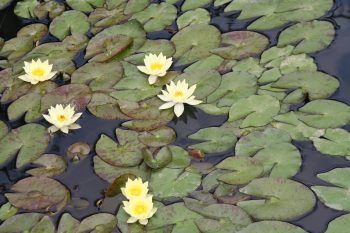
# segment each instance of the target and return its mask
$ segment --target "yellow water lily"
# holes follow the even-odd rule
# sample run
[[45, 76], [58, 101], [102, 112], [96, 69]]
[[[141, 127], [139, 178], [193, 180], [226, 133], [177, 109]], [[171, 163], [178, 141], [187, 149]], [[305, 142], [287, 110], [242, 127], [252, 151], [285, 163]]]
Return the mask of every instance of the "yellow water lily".
[[147, 196], [148, 190], [148, 182], [143, 183], [141, 178], [137, 178], [133, 180], [129, 179], [128, 180], [124, 188], [121, 188], [121, 190], [123, 194], [126, 198], [130, 200], [130, 199], [138, 197], [143, 197]]
[[156, 213], [157, 209], [153, 205], [152, 197], [153, 196], [149, 195], [145, 197], [137, 197], [132, 199], [128, 201], [123, 201], [124, 207], [123, 206], [124, 211], [130, 215], [130, 217], [127, 221], [127, 223], [134, 223], [138, 221], [139, 221], [140, 224], [145, 225], [148, 223], [148, 219], [150, 218]]
[[30, 83], [35, 85], [36, 84], [53, 78], [56, 74], [58, 72], [52, 71], [52, 64], [49, 64], [48, 60], [47, 60], [43, 62], [39, 59], [36, 61], [32, 60], [31, 63], [25, 62], [24, 61], [24, 66], [23, 68], [26, 74], [19, 76], [18, 78], [26, 82], [30, 82]]
[[167, 91], [163, 90], [162, 91], [163, 95], [158, 95], [159, 98], [167, 103], [164, 104], [159, 107], [159, 109], [166, 109], [174, 107], [174, 112], [177, 117], [181, 116], [184, 111], [184, 104], [195, 105], [202, 103], [202, 101], [198, 100], [197, 101], [193, 95], [193, 94], [196, 88], [196, 84], [190, 87], [189, 86], [185, 79], [181, 82], [182, 81], [178, 81], [176, 84], [172, 81], [171, 80], [170, 85], [166, 85], [166, 87]]
[[44, 118], [50, 123], [54, 125], [48, 129], [50, 133], [51, 133], [55, 132], [59, 130], [65, 133], [68, 133], [70, 129], [71, 130], [78, 129], [82, 127], [80, 125], [75, 123], [77, 120], [82, 114], [83, 113], [75, 113], [75, 112], [74, 108], [69, 105], [68, 104], [65, 108], [60, 104], [58, 104], [54, 107], [50, 106], [52, 107], [48, 110], [48, 115], [43, 114]]
[[157, 56], [156, 54], [150, 54], [145, 56], [144, 62], [145, 66], [137, 66], [138, 69], [142, 72], [146, 74], [150, 75], [148, 80], [151, 85], [155, 83], [157, 81], [158, 77], [162, 77], [166, 75], [167, 71], [170, 67], [172, 64], [172, 58], [168, 58], [161, 53]]

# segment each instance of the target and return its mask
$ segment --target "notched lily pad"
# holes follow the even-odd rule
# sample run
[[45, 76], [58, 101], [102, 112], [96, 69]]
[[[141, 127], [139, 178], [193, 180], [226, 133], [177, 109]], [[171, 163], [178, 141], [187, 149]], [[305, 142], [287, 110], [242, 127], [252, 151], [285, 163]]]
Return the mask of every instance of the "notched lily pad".
[[37, 0], [22, 0], [18, 2], [17, 3], [14, 9], [14, 12], [17, 16], [25, 18], [33, 18], [34, 16], [34, 12], [33, 12], [36, 6], [39, 4]]
[[48, 27], [44, 24], [36, 23], [38, 24], [31, 24], [24, 27], [20, 29], [17, 33], [17, 37], [32, 37], [32, 38], [34, 42], [38, 41], [47, 34], [48, 30]]
[[204, 9], [200, 8], [186, 12], [177, 18], [177, 25], [179, 29], [181, 29], [187, 26], [197, 24], [208, 24], [210, 21], [210, 15], [208, 11]]
[[64, 12], [65, 8], [64, 4], [57, 2], [53, 0], [48, 1], [42, 2], [34, 8], [34, 12], [35, 16], [39, 18], [39, 19], [43, 19], [47, 17], [51, 18], [49, 19], [53, 19], [56, 17], [60, 15]]
[[329, 223], [327, 229], [325, 233], [344, 233], [349, 229], [350, 225], [350, 214], [346, 214], [336, 218]]
[[67, 4], [73, 9], [79, 11], [87, 13], [91, 12], [96, 7], [103, 7], [103, 5], [105, 1], [103, 0], [67, 0]]
[[27, 171], [25, 172], [33, 176], [38, 176], [53, 177], [59, 175], [65, 171], [67, 166], [66, 162], [62, 156], [60, 156], [52, 154], [45, 154], [40, 157], [37, 160], [33, 161], [33, 164], [39, 166], [38, 168], [34, 168]]
[[150, 147], [159, 147], [167, 145], [172, 143], [176, 139], [176, 135], [175, 131], [172, 128], [165, 126], [162, 127], [151, 131], [146, 131], [141, 133], [138, 137], [139, 141], [146, 145]]

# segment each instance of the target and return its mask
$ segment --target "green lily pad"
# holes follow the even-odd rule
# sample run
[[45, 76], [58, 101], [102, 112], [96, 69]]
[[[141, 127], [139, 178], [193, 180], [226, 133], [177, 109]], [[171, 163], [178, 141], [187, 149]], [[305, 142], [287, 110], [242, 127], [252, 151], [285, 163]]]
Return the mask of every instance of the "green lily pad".
[[29, 37], [16, 37], [14, 38], [9, 40], [5, 42], [1, 50], [0, 51], [0, 56], [7, 57], [7, 59], [11, 61], [15, 61], [21, 58], [33, 49], [33, 38]]
[[17, 33], [17, 37], [32, 37], [32, 39], [34, 42], [38, 41], [47, 34], [48, 30], [48, 27], [44, 24], [36, 23], [38, 24], [31, 24], [24, 27], [20, 29]]
[[14, 216], [10, 218], [3, 222], [0, 226], [0, 231], [4, 233], [23, 232], [29, 231], [35, 227], [35, 225], [39, 223], [42, 218], [43, 220], [44, 215], [39, 213], [23, 213]]
[[15, 215], [18, 211], [18, 209], [10, 204], [8, 201], [7, 203], [3, 204], [0, 208], [0, 220], [3, 221], [4, 221], [10, 218]]
[[13, 206], [24, 209], [32, 211], [56, 212], [64, 208], [66, 204], [70, 197], [70, 194], [67, 188], [57, 181], [50, 178], [39, 176], [41, 177], [31, 177], [23, 179], [14, 184], [11, 188], [12, 193], [6, 193], [5, 196]]
[[222, 181], [228, 184], [237, 185], [247, 184], [254, 179], [259, 177], [263, 174], [264, 170], [263, 164], [258, 160], [254, 158], [244, 157], [229, 157], [224, 160], [215, 166], [216, 168], [224, 170], [231, 171], [230, 172], [223, 174], [218, 177], [218, 180]]
[[270, 48], [266, 50], [262, 53], [260, 62], [264, 64], [280, 58], [286, 57], [291, 55], [294, 49], [294, 46], [288, 45], [284, 47], [282, 47], [280, 48], [275, 46]]
[[280, 178], [261, 178], [254, 180], [246, 186], [240, 189], [241, 192], [261, 198], [260, 200], [251, 200], [239, 202], [237, 205], [247, 212], [252, 217], [259, 220], [290, 220], [301, 216], [312, 210], [316, 202], [316, 199], [312, 191], [302, 184], [291, 180]]
[[91, 12], [96, 7], [102, 7], [105, 1], [103, 0], [86, 0], [88, 1], [82, 0], [66, 0], [67, 4], [74, 10], [75, 10], [87, 13]]
[[54, 1], [51, 0], [51, 1], [42, 2], [34, 8], [34, 15], [40, 19], [43, 19], [48, 17], [51, 19], [53, 19], [63, 13], [65, 9], [65, 5], [61, 3]]
[[324, 204], [330, 208], [342, 211], [350, 211], [349, 192], [348, 192], [350, 185], [349, 179], [350, 177], [350, 168], [337, 168], [325, 173], [318, 174], [317, 177], [325, 181], [334, 185], [335, 186], [311, 186], [312, 190], [316, 193], [318, 197]]
[[317, 66], [313, 58], [310, 57], [305, 54], [297, 54], [299, 55], [294, 55], [288, 56], [283, 60], [281, 62], [280, 67], [279, 67], [282, 74], [286, 74], [291, 73], [297, 71], [307, 71], [316, 72], [317, 70]]
[[313, 142], [314, 145], [318, 151], [324, 154], [335, 156], [350, 156], [350, 133], [347, 131], [343, 129], [327, 129], [323, 135], [322, 134], [322, 138], [314, 137], [311, 138]]
[[132, 19], [136, 19], [137, 20], [144, 25], [144, 27], [145, 31], [150, 32], [159, 31], [172, 24], [172, 22], [176, 19], [177, 15], [177, 9], [173, 5], [163, 2], [164, 3], [156, 4], [151, 4], [144, 10], [137, 13], [132, 16]]
[[17, 16], [25, 18], [33, 18], [34, 16], [34, 12], [33, 12], [35, 7], [39, 4], [37, 0], [24, 0], [17, 2], [17, 3], [14, 9], [14, 12]]
[[255, 76], [245, 72], [231, 72], [222, 76], [222, 80], [220, 86], [213, 93], [209, 95], [207, 99], [207, 103], [211, 103], [216, 102], [218, 107], [231, 107], [233, 103], [237, 102], [241, 99], [248, 97], [255, 94], [257, 90], [257, 81]]
[[226, 59], [233, 60], [240, 60], [248, 57], [252, 57], [257, 56], [262, 53], [264, 49], [268, 46], [269, 42], [268, 38], [260, 33], [249, 31], [235, 31], [227, 33], [221, 35], [222, 38], [220, 47], [215, 49], [211, 50], [211, 52], [222, 57]]
[[102, 135], [96, 144], [96, 152], [98, 156], [106, 162], [114, 166], [128, 167], [133, 166], [139, 165], [143, 159], [141, 149], [143, 148], [142, 144], [138, 141], [137, 136], [138, 138], [138, 133], [133, 131], [120, 129], [116, 129], [116, 133], [119, 143], [117, 143], [112, 139], [105, 135]]
[[241, 125], [240, 124], [241, 128], [250, 127], [257, 127], [266, 125], [272, 121], [272, 117], [278, 114], [280, 110], [280, 105], [279, 101], [275, 98], [271, 96], [263, 95], [261, 96], [257, 95], [253, 95], [245, 99], [241, 99], [232, 105], [229, 114], [229, 121], [235, 121], [240, 119], [244, 119]]
[[55, 227], [52, 222], [49, 216], [45, 216], [32, 228], [31, 233], [40, 233], [44, 232], [51, 233], [55, 233]]
[[31, 169], [25, 172], [33, 176], [40, 176], [51, 177], [56, 176], [62, 173], [66, 170], [67, 165], [66, 162], [62, 156], [60, 156], [52, 154], [44, 154], [32, 163], [35, 165], [39, 165], [41, 167]]
[[237, 19], [242, 20], [258, 17], [260, 17], [248, 26], [248, 30], [268, 30], [280, 27], [290, 22], [304, 22], [319, 18], [320, 17], [330, 10], [334, 2], [330, 0], [319, 0], [321, 1], [306, 0], [301, 2], [297, 0], [287, 1], [264, 0], [260, 1], [251, 2], [247, 0], [234, 0], [225, 8], [225, 12], [234, 11], [242, 11]]
[[258, 131], [252, 132], [246, 136], [240, 138], [240, 139], [237, 143], [235, 149], [235, 154], [241, 156], [252, 156], [254, 155], [261, 150], [275, 144], [282, 143], [287, 143], [291, 142], [291, 138], [288, 133], [282, 130], [271, 128], [267, 128], [262, 132]]
[[319, 21], [315, 20], [310, 22], [305, 22], [294, 25], [284, 30], [280, 35], [278, 39], [278, 47], [282, 47], [291, 44], [297, 44], [293, 52], [294, 54], [305, 53], [311, 53], [319, 51], [326, 48], [330, 45], [334, 38], [335, 34], [335, 30], [333, 24], [327, 21]]
[[60, 219], [57, 231], [61, 233], [61, 232], [68, 233], [76, 233], [79, 227], [80, 222], [74, 218], [68, 213], [64, 213]]
[[4, 9], [11, 4], [12, 0], [0, 0], [0, 10]]
[[289, 223], [277, 221], [262, 221], [260, 222], [256, 222], [251, 224], [246, 228], [242, 230], [238, 231], [238, 233], [308, 233], [299, 227], [291, 224]]
[[116, 216], [113, 215], [108, 213], [99, 213], [90, 216], [82, 220], [80, 224], [77, 232], [79, 233], [88, 232], [97, 232], [95, 231], [107, 232], [113, 230], [117, 224], [117, 221]]
[[343, 103], [332, 100], [315, 100], [306, 104], [306, 105], [299, 109], [300, 115], [298, 116], [300, 120], [307, 124], [308, 126], [321, 129], [331, 128], [335, 128], [343, 126], [350, 122], [350, 107]]
[[251, 57], [247, 58], [237, 62], [232, 68], [233, 71], [238, 72], [246, 72], [252, 74], [257, 77], [260, 77], [265, 70], [259, 63], [259, 61], [260, 60]]
[[212, 1], [210, 0], [185, 0], [181, 8], [182, 11], [187, 11], [199, 8], [200, 7], [204, 6], [210, 3]]
[[169, 168], [185, 168], [189, 166], [191, 161], [187, 151], [182, 148], [178, 146], [170, 145], [168, 147], [172, 155], [172, 161], [166, 166]]
[[72, 10], [70, 11], [66, 11], [62, 14], [54, 19], [50, 25], [50, 33], [62, 41], [65, 38], [69, 35], [74, 33], [83, 35], [87, 33], [89, 31], [90, 25], [87, 16], [83, 13], [79, 11]]
[[71, 83], [85, 84], [89, 86], [92, 91], [106, 90], [110, 90], [123, 76], [123, 69], [122, 65], [118, 62], [104, 63], [97, 63], [93, 62], [85, 65], [81, 67], [72, 74], [71, 79]]
[[184, 71], [187, 72], [197, 71], [202, 71], [209, 70], [218, 69], [220, 66], [224, 61], [224, 59], [219, 56], [215, 55], [212, 55], [208, 57], [200, 60], [187, 67]]
[[153, 154], [150, 150], [146, 149], [143, 149], [142, 153], [146, 164], [153, 169], [159, 169], [163, 168], [169, 164], [172, 160], [172, 154], [168, 147], [162, 147], [162, 148], [153, 155]]
[[327, 229], [325, 233], [346, 233], [350, 226], [349, 224], [350, 222], [350, 214], [346, 214], [336, 218], [329, 223]]
[[[171, 41], [173, 42], [176, 48], [176, 52], [173, 56], [178, 60], [176, 64], [178, 65], [182, 65], [194, 62], [207, 57], [210, 55], [210, 50], [218, 47], [221, 40], [219, 31], [216, 27], [209, 25], [201, 24], [196, 25], [192, 25], [182, 29], [172, 37]], [[201, 33], [205, 30], [205, 34]]]
[[193, 191], [197, 189], [201, 182], [201, 175], [196, 173], [188, 172], [183, 169], [164, 168], [157, 171], [153, 171], [150, 178], [150, 188], [153, 194], [156, 198], [163, 199], [181, 198], [186, 196]]
[[127, 3], [125, 7], [124, 12], [125, 15], [132, 14], [139, 12], [143, 10], [150, 4], [150, 0], [130, 0], [125, 2], [127, 2]]
[[49, 143], [49, 136], [45, 127], [37, 124], [28, 124], [15, 129], [14, 129], [5, 136], [0, 140], [0, 147], [2, 148], [0, 152], [0, 164], [3, 164], [11, 158], [18, 153], [16, 163], [16, 167], [19, 168], [23, 167], [24, 165], [33, 161], [37, 159], [46, 149]]
[[150, 147], [159, 147], [167, 145], [172, 143], [176, 139], [176, 135], [175, 131], [172, 128], [165, 126], [162, 127], [151, 131], [146, 131], [141, 133], [138, 137], [139, 141], [146, 145]]
[[208, 24], [210, 21], [210, 15], [208, 11], [202, 8], [200, 8], [186, 12], [179, 17], [178, 18], [176, 22], [179, 29], [181, 29], [190, 25], [199, 24]]
[[217, 153], [224, 152], [231, 148], [233, 148], [237, 140], [237, 138], [235, 134], [231, 129], [218, 127], [210, 127], [208, 128], [200, 129], [200, 130], [193, 134], [188, 137], [190, 139], [199, 140], [204, 142], [196, 144], [190, 146], [191, 149], [196, 149], [201, 151], [204, 153]]

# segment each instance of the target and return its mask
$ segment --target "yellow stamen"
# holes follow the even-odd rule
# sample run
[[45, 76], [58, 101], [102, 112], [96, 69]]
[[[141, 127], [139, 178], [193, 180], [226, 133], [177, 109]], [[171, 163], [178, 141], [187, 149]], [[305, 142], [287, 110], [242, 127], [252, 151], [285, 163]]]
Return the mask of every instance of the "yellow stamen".
[[65, 115], [59, 115], [57, 118], [58, 121], [61, 122], [65, 121], [66, 119]]
[[134, 207], [136, 208], [134, 210], [136, 214], [141, 214], [146, 212], [146, 207], [144, 205], [140, 204]]
[[184, 92], [182, 91], [176, 91], [174, 95], [176, 97], [183, 97], [184, 96]]
[[40, 77], [44, 76], [45, 72], [42, 68], [39, 67], [32, 70], [32, 75], [35, 76], [40, 76]]
[[130, 190], [130, 193], [134, 196], [140, 196], [141, 192], [141, 189], [139, 188], [134, 188]]
[[161, 70], [164, 66], [162, 63], [158, 62], [151, 64], [150, 69], [153, 71], [157, 70]]

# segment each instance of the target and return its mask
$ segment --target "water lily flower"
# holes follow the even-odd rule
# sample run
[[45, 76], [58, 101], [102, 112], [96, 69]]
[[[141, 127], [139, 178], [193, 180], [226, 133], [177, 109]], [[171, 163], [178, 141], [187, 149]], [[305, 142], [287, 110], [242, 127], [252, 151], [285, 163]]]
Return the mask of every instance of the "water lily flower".
[[169, 69], [172, 64], [172, 58], [168, 58], [168, 59], [161, 53], [157, 56], [156, 54], [152, 54], [146, 55], [144, 60], [145, 66], [137, 66], [138, 69], [142, 72], [146, 74], [150, 75], [148, 80], [151, 85], [155, 83], [157, 81], [158, 77], [162, 77], [166, 75], [167, 70]]
[[134, 180], [128, 179], [128, 181], [126, 183], [125, 188], [121, 188], [121, 190], [123, 194], [126, 198], [130, 200], [130, 199], [138, 197], [146, 197], [148, 192], [148, 182], [143, 183], [141, 178], [137, 178]]
[[36, 61], [32, 60], [32, 63], [24, 62], [24, 65], [23, 70], [24, 68], [26, 74], [24, 75], [19, 76], [18, 78], [26, 82], [29, 82], [34, 85], [40, 82], [42, 82], [48, 80], [52, 78], [56, 75], [57, 72], [55, 71], [52, 72], [52, 64], [49, 64], [48, 60], [47, 60], [43, 62], [39, 59]]
[[159, 109], [165, 109], [172, 108], [174, 105], [174, 111], [177, 117], [181, 116], [184, 111], [184, 104], [195, 105], [202, 103], [202, 101], [198, 100], [197, 101], [193, 95], [193, 94], [196, 88], [196, 85], [194, 85], [189, 88], [189, 86], [186, 80], [181, 81], [183, 82], [179, 81], [175, 84], [172, 80], [170, 84], [171, 85], [166, 85], [166, 87], [167, 91], [163, 90], [162, 91], [163, 95], [158, 95], [159, 98], [167, 103], [164, 104], [159, 107]]
[[48, 115], [43, 114], [44, 118], [50, 123], [54, 125], [48, 129], [50, 133], [51, 133], [55, 132], [59, 130], [67, 134], [70, 130], [78, 129], [82, 127], [80, 125], [75, 123], [77, 120], [82, 114], [83, 113], [75, 113], [75, 112], [74, 108], [69, 105], [68, 104], [65, 108], [60, 104], [58, 104], [54, 107], [50, 106], [52, 107], [48, 110]]
[[123, 201], [124, 207], [123, 206], [124, 211], [130, 215], [130, 217], [127, 221], [127, 223], [134, 223], [138, 221], [139, 221], [140, 224], [145, 225], [148, 223], [148, 219], [152, 217], [156, 212], [157, 208], [153, 207], [152, 195], [149, 195], [145, 197], [137, 197], [132, 199], [128, 201]]

